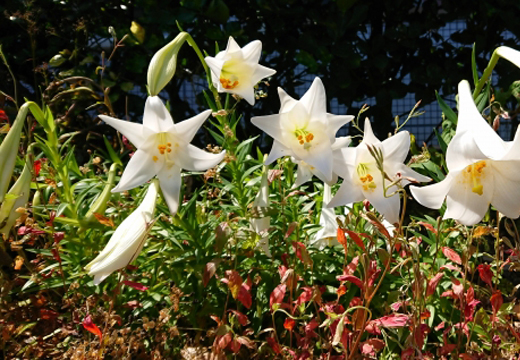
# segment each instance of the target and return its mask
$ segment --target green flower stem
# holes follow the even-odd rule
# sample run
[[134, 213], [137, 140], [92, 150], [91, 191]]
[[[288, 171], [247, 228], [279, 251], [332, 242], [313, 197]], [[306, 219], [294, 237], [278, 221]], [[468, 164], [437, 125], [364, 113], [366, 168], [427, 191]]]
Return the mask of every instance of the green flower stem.
[[473, 93], [473, 98], [476, 99], [482, 90], [486, 82], [487, 82], [491, 75], [494, 68], [495, 67], [500, 56], [498, 55], [496, 50], [495, 50], [492, 55], [487, 67], [486, 68], [482, 76], [478, 82], [475, 89]]

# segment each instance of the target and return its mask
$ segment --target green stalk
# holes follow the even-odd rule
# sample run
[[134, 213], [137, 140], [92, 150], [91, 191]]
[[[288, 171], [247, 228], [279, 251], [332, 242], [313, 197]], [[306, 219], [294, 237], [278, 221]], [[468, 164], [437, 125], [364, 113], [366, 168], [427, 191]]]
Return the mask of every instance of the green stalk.
[[497, 53], [497, 50], [495, 50], [492, 55], [487, 67], [486, 68], [482, 76], [478, 82], [475, 89], [473, 93], [473, 98], [476, 99], [482, 90], [486, 82], [487, 82], [491, 75], [493, 70], [497, 63], [500, 57]]

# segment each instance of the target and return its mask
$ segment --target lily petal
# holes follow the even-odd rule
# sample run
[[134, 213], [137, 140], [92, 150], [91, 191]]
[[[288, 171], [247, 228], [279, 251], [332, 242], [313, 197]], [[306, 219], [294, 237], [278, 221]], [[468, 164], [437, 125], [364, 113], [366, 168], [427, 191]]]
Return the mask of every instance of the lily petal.
[[350, 185], [352, 184], [348, 181], [344, 181], [335, 195], [331, 200], [325, 207], [331, 208], [348, 204], [364, 200], [365, 198], [359, 187]]
[[[371, 203], [378, 212], [392, 224], [399, 222], [400, 206], [400, 198], [398, 194], [388, 197], [384, 197], [382, 189], [378, 192], [376, 188], [376, 191], [372, 192], [366, 192], [365, 195], [366, 199]], [[388, 193], [392, 193], [392, 189], [389, 189]]]
[[386, 139], [382, 143], [382, 150], [385, 158], [392, 158], [393, 161], [400, 163], [404, 162], [408, 154], [410, 146], [410, 137], [408, 131], [402, 131]]
[[292, 187], [293, 188], [297, 188], [301, 186], [303, 184], [311, 179], [313, 175], [313, 173], [310, 169], [309, 165], [303, 162], [298, 162], [297, 176], [295, 182]]
[[505, 46], [499, 46], [495, 51], [499, 56], [511, 62], [517, 66], [518, 67], [520, 67], [520, 51], [518, 51], [509, 47]]
[[273, 146], [270, 152], [268, 158], [264, 161], [265, 165], [269, 165], [275, 161], [277, 159], [281, 157], [286, 156], [291, 154], [291, 151], [280, 142], [276, 140], [273, 141]]
[[114, 128], [122, 134], [137, 148], [141, 147], [145, 140], [143, 134], [142, 125], [128, 121], [120, 120], [109, 116], [103, 115], [98, 115], [102, 120], [109, 125]]
[[482, 219], [487, 211], [493, 195], [493, 183], [487, 184], [484, 187], [484, 191], [482, 195], [478, 195], [467, 188], [466, 184], [453, 181], [451, 188], [447, 196], [447, 208], [443, 218], [445, 219], [450, 218], [458, 220], [462, 224], [468, 226], [474, 225]]
[[280, 114], [273, 114], [275, 115], [257, 116], [251, 118], [251, 123], [260, 129], [274, 139], [280, 142], [284, 142], [283, 130], [281, 126]]
[[451, 172], [453, 173], [448, 174], [445, 179], [438, 183], [422, 187], [412, 186], [409, 188], [414, 198], [422, 205], [429, 208], [438, 209], [441, 207], [449, 191], [453, 181], [454, 175], [456, 176], [456, 172]]
[[348, 115], [335, 115], [327, 113], [326, 116], [330, 128], [329, 135], [331, 139], [331, 142], [334, 142], [334, 139], [336, 134], [339, 130], [340, 128], [354, 119], [354, 116]]
[[167, 132], [171, 129], [174, 124], [173, 119], [160, 98], [157, 96], [149, 96], [146, 101], [143, 117], [143, 125], [148, 128], [157, 133], [163, 132]]
[[222, 151], [221, 153], [217, 154], [210, 153], [194, 146], [190, 144], [187, 146], [185, 151], [179, 152], [178, 160], [180, 167], [192, 171], [201, 171], [209, 169], [219, 164], [225, 157], [226, 151]]
[[281, 114], [284, 113], [288, 112], [299, 102], [293, 98], [285, 92], [282, 88], [278, 87], [278, 94], [280, 99], [281, 105], [279, 113]]
[[158, 175], [163, 196], [168, 206], [171, 213], [176, 214], [179, 206], [179, 202], [180, 192], [182, 184], [181, 173], [181, 168], [175, 165], [168, 169], [160, 172]]
[[148, 153], [144, 150], [138, 149], [131, 158], [125, 169], [117, 186], [111, 192], [119, 192], [131, 189], [135, 187], [143, 184], [157, 174], [157, 166]]
[[319, 119], [323, 118], [326, 114], [326, 95], [324, 86], [320, 78], [316, 77], [313, 82], [311, 86], [305, 94], [301, 98], [299, 102], [305, 107], [310, 115], [311, 119]]
[[191, 142], [198, 131], [202, 125], [204, 123], [211, 113], [209, 109], [193, 117], [180, 122], [175, 125], [175, 130], [178, 134], [181, 139], [186, 142]]
[[[243, 55], [244, 61], [254, 63], [252, 64], [256, 64], [259, 62], [261, 54], [262, 49], [262, 45], [261, 41], [257, 40], [255, 40], [245, 45], [241, 50]], [[240, 47], [235, 43], [236, 47], [238, 47], [238, 51], [240, 51]]]

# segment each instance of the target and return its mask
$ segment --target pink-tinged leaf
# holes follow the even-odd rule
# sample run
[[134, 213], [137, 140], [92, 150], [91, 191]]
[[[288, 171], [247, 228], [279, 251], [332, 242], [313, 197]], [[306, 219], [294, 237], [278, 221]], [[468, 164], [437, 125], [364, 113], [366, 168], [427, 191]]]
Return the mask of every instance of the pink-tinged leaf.
[[347, 292], [347, 289], [344, 284], [340, 285], [336, 292], [338, 297], [338, 299], [342, 296]]
[[357, 268], [359, 261], [359, 256], [355, 256], [350, 263], [345, 267], [344, 272], [345, 275], [350, 275], [354, 274], [354, 273]]
[[440, 270], [448, 269], [449, 270], [455, 271], [461, 273], [461, 270], [457, 267], [451, 264], [448, 264], [441, 266]]
[[437, 231], [431, 224], [424, 222], [421, 221], [416, 224], [424, 226], [427, 230], [428, 230], [434, 233], [435, 234], [437, 234]]
[[426, 293], [426, 297], [428, 297], [434, 294], [437, 286], [444, 274], [442, 273], [437, 273], [433, 278], [429, 280], [427, 287]]
[[236, 338], [232, 340], [229, 345], [231, 351], [235, 354], [237, 354], [239, 352], [241, 345], [241, 344]]
[[98, 326], [94, 324], [90, 315], [89, 313], [84, 319], [82, 324], [85, 329], [95, 335], [99, 337], [101, 342], [102, 337], [102, 333]]
[[347, 247], [347, 243], [345, 235], [345, 231], [343, 229], [339, 228], [337, 230], [337, 236], [338, 242], [346, 248]]
[[446, 257], [459, 265], [463, 264], [462, 263], [462, 261], [460, 257], [457, 252], [448, 247], [442, 247], [442, 251], [443, 253]]
[[390, 308], [394, 311], [398, 311], [401, 307], [403, 303], [400, 300], [399, 302], [395, 302], [390, 305]]
[[417, 345], [420, 350], [424, 346], [424, 341], [426, 337], [430, 331], [430, 328], [425, 324], [421, 324], [415, 328], [414, 337]]
[[452, 287], [454, 295], [455, 295], [460, 298], [463, 296], [464, 292], [464, 286], [458, 279], [452, 278]]
[[465, 335], [469, 337], [469, 328], [467, 323], [465, 322], [460, 322], [453, 325], [453, 328], [458, 328], [462, 329], [465, 334]]
[[298, 298], [295, 303], [296, 306], [298, 306], [303, 303], [307, 302], [311, 300], [313, 296], [313, 289], [310, 287], [303, 287], [302, 289], [303, 291]]
[[280, 178], [283, 173], [283, 170], [271, 169], [268, 172], [268, 183], [271, 184], [276, 178]]
[[456, 349], [457, 345], [455, 344], [445, 344], [445, 345], [441, 347], [440, 351], [441, 355], [448, 355], [454, 351]]
[[384, 348], [385, 344], [383, 340], [375, 338], [373, 338], [368, 340], [361, 344], [361, 350], [362, 354], [369, 355], [374, 357], [376, 356], [376, 352], [378, 352]]
[[441, 294], [441, 297], [450, 297], [454, 299], [457, 299], [457, 297], [454, 293], [453, 290], [449, 290], [444, 292]]
[[394, 314], [382, 317], [378, 319], [372, 320], [374, 323], [378, 325], [378, 326], [391, 328], [392, 327], [403, 327], [407, 325], [409, 321], [409, 315], [403, 314], [401, 314], [397, 313], [399, 314]]
[[351, 275], [341, 275], [336, 278], [341, 282], [346, 282], [344, 281], [350, 282], [354, 284], [360, 288], [362, 290], [364, 290], [364, 285], [362, 281], [358, 277]]
[[236, 338], [237, 341], [243, 345], [249, 348], [250, 349], [254, 349], [255, 347], [254, 342], [248, 338], [244, 336], [240, 336]]
[[293, 222], [291, 223], [290, 223], [287, 231], [284, 237], [284, 239], [287, 239], [293, 232], [298, 224], [297, 222]]
[[269, 346], [275, 353], [279, 355], [281, 353], [281, 349], [279, 344], [278, 343], [274, 338], [275, 337], [268, 337], [267, 340], [267, 342]]
[[314, 329], [318, 327], [319, 325], [318, 321], [314, 318], [307, 324], [306, 324], [304, 329], [305, 331], [305, 336], [308, 340], [309, 339], [319, 336], [314, 332]]
[[217, 336], [215, 340], [217, 347], [222, 350], [226, 348], [231, 342], [232, 340], [232, 336], [231, 332], [227, 332], [227, 333], [221, 336]]
[[250, 309], [252, 305], [252, 297], [250, 293], [247, 289], [249, 287], [245, 284], [241, 284], [237, 297], [237, 300], [241, 302], [247, 309]]
[[215, 275], [217, 268], [218, 264], [220, 263], [220, 259], [214, 259], [206, 264], [204, 269], [203, 276], [203, 285], [205, 288], [208, 284], [211, 278]]
[[290, 318], [286, 318], [283, 325], [286, 330], [291, 331], [292, 331], [296, 323], [294, 319]]
[[52, 248], [51, 251], [52, 254], [54, 259], [60, 263], [61, 264], [62, 262], [58, 249], [54, 248]]
[[304, 265], [312, 265], [312, 260], [304, 244], [300, 242], [292, 242], [296, 255]]
[[143, 292], [149, 289], [150, 288], [140, 283], [139, 283], [126, 280], [122, 283], [133, 288], [139, 291]]
[[345, 231], [354, 242], [354, 243], [364, 250], [365, 250], [365, 246], [363, 242], [358, 234], [352, 231], [344, 229], [346, 230], [343, 231]]
[[492, 307], [493, 312], [493, 316], [495, 316], [500, 309], [503, 303], [503, 297], [500, 290], [498, 290], [494, 292], [490, 299], [490, 300]]
[[377, 228], [378, 231], [388, 239], [392, 239], [392, 237], [386, 228], [373, 213], [368, 212], [364, 215], [373, 226]]
[[491, 269], [491, 266], [487, 264], [480, 264], [477, 268], [479, 272], [480, 277], [483, 282], [487, 284], [492, 288], [493, 287], [492, 283], [493, 273]]
[[249, 322], [249, 321], [246, 315], [236, 310], [227, 310], [230, 312], [234, 314], [237, 318], [239, 322], [242, 326], [246, 326]]
[[287, 286], [285, 285], [287, 284], [279, 284], [273, 291], [270, 296], [270, 308], [272, 311], [274, 303], [275, 304], [281, 304], [285, 295]]

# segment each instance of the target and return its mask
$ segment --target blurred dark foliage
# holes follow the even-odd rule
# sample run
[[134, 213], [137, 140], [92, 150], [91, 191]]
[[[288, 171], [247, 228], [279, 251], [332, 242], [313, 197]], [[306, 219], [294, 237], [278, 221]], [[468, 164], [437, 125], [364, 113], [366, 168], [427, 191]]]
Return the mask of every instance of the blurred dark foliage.
[[[435, 89], [447, 94], [454, 93], [460, 79], [472, 79], [470, 62], [472, 44], [476, 43], [479, 70], [483, 70], [492, 51], [501, 44], [518, 48], [520, 4], [519, 0], [471, 1], [428, 1], [406, 0], [384, 1], [328, 0], [196, 0], [186, 1], [126, 0], [122, 1], [106, 0], [54, 0], [20, 1], [8, 0], [1, 3], [0, 42], [17, 81], [18, 91], [15, 95], [12, 79], [4, 65], [0, 66], [0, 90], [21, 102], [26, 98], [51, 105], [60, 123], [67, 126], [67, 131], [80, 131], [87, 136], [89, 132], [110, 131], [98, 126], [97, 115], [108, 111], [102, 100], [103, 94], [96, 86], [83, 80], [63, 83], [52, 83], [70, 76], [85, 76], [100, 84], [100, 73], [96, 69], [112, 52], [114, 41], [107, 28], [112, 25], [119, 40], [126, 34], [131, 34], [122, 47], [117, 49], [103, 74], [103, 87], [110, 87], [110, 97], [116, 116], [139, 121], [144, 106], [147, 65], [154, 53], [179, 33], [176, 22], [193, 36], [201, 48], [214, 55], [216, 41], [222, 50], [232, 35], [241, 46], [257, 38], [263, 42], [262, 63], [277, 70], [268, 87], [269, 96], [259, 101], [254, 108], [241, 104], [239, 110], [246, 116], [238, 135], [243, 139], [259, 131], [248, 123], [250, 116], [276, 113], [280, 109], [276, 89], [279, 85], [296, 98], [295, 89], [307, 74], [319, 75], [324, 81], [329, 99], [335, 98], [355, 115], [358, 109], [351, 107], [352, 102], [374, 97], [377, 105], [372, 107], [367, 114], [373, 118], [379, 135], [388, 132], [393, 125], [392, 100], [413, 93], [426, 104], [435, 99]], [[193, 51], [186, 44], [181, 51], [176, 75], [162, 95], [169, 98], [174, 119], [181, 120], [195, 113], [186, 99], [181, 99], [179, 91], [183, 82], [192, 81], [194, 74], [203, 74], [203, 70]], [[438, 32], [445, 25], [462, 18], [466, 23], [466, 29], [452, 34], [448, 40]], [[503, 65], [496, 69], [507, 86], [519, 71], [511, 65]], [[129, 30], [133, 20], [145, 30], [144, 41], [140, 42]], [[14, 118], [15, 107], [3, 96], [0, 105]], [[62, 92], [82, 86], [90, 87], [92, 91]], [[200, 110], [207, 108], [199, 95]], [[506, 41], [505, 30], [515, 35]], [[402, 81], [408, 74], [410, 81]]]

